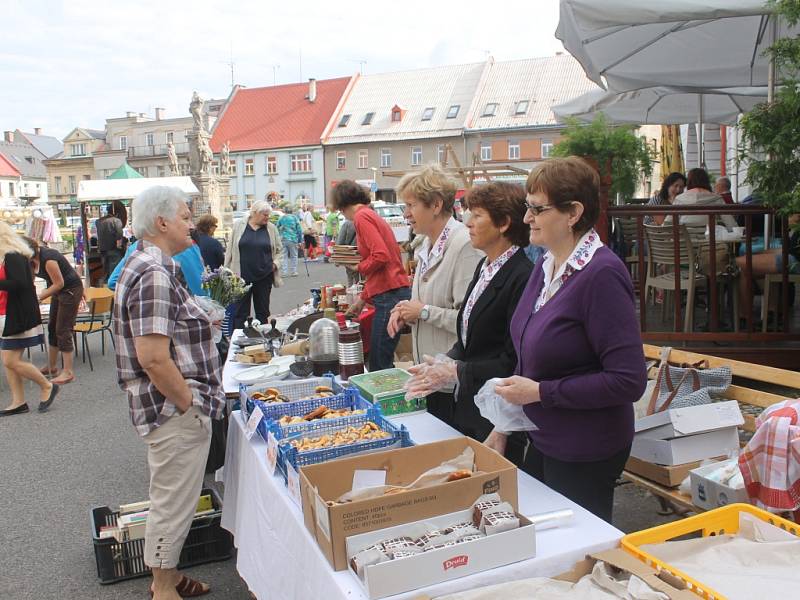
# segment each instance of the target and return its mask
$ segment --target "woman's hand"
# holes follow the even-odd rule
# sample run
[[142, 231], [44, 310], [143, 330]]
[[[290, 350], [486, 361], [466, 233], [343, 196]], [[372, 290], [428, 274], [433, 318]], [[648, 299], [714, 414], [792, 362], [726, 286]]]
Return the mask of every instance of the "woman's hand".
[[502, 456], [504, 456], [507, 443], [508, 434], [500, 432], [495, 429], [489, 435], [483, 443], [486, 446], [495, 451]]
[[515, 375], [511, 377], [503, 379], [497, 383], [495, 389], [496, 393], [510, 403], [518, 405], [525, 405], [540, 401], [539, 390], [539, 383], [530, 379]]
[[360, 316], [360, 315], [365, 304], [365, 302], [363, 299], [359, 298], [356, 302], [349, 307], [345, 314], [346, 318], [354, 318]]
[[407, 391], [406, 398], [417, 398], [426, 396], [456, 383], [458, 377], [456, 361], [442, 362], [436, 362], [434, 358], [426, 355], [422, 364], [413, 366], [408, 371], [414, 376], [407, 381], [404, 387]]
[[422, 302], [415, 300], [400, 301], [395, 307], [392, 312], [397, 312], [405, 323], [415, 323], [420, 317], [421, 310], [425, 306]]
[[387, 332], [390, 337], [394, 337], [402, 330], [405, 325], [405, 322], [400, 315], [399, 311], [393, 309], [389, 316], [389, 320], [387, 324]]

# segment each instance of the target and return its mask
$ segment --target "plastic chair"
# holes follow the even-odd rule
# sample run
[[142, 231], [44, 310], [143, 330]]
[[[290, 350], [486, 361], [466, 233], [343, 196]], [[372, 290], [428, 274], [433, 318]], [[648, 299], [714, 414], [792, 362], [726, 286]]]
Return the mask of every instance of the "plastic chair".
[[[111, 322], [114, 294], [109, 288], [89, 288], [86, 292], [86, 296], [89, 303], [90, 313], [88, 320], [77, 322], [72, 330], [76, 334], [81, 334], [82, 359], [85, 363], [87, 353], [89, 357], [90, 368], [93, 372], [93, 365], [90, 350], [87, 343], [87, 336], [94, 333], [100, 333], [102, 342], [101, 351], [104, 356], [105, 348], [105, 332], [107, 331], [111, 338], [112, 346], [116, 346], [111, 328]], [[77, 345], [75, 351], [77, 355]]]

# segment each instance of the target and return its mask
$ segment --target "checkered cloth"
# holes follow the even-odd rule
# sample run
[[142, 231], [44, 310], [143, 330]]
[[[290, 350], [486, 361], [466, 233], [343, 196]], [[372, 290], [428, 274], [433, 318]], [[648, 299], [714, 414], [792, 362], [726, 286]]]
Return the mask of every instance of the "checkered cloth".
[[739, 456], [739, 466], [743, 476], [748, 494], [755, 504], [766, 509], [782, 511], [797, 510], [800, 506], [800, 400], [788, 400], [768, 407], [756, 420], [757, 429], [755, 434]]

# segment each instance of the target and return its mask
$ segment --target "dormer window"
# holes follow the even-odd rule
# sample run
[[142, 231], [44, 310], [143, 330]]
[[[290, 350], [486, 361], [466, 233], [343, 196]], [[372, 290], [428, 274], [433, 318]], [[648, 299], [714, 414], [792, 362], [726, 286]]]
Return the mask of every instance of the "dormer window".
[[498, 103], [487, 103], [481, 116], [486, 117], [491, 116], [495, 116], [499, 105]]
[[375, 113], [374, 112], [370, 112], [365, 115], [361, 125], [364, 126], [370, 125], [374, 117]]
[[405, 112], [402, 108], [396, 105], [391, 109], [391, 122], [400, 122], [404, 116]]
[[446, 119], [451, 119], [456, 118], [459, 112], [460, 106], [460, 105], [456, 104], [458, 105], [451, 105], [448, 111]]
[[429, 121], [431, 120], [434, 113], [435, 109], [434, 107], [429, 107], [424, 110], [421, 121]]
[[523, 115], [527, 112], [529, 104], [529, 100], [522, 100], [517, 103], [515, 111], [515, 115]]
[[343, 114], [338, 125], [338, 127], [346, 127], [349, 122], [351, 115], [349, 114], [345, 114], [344, 116]]

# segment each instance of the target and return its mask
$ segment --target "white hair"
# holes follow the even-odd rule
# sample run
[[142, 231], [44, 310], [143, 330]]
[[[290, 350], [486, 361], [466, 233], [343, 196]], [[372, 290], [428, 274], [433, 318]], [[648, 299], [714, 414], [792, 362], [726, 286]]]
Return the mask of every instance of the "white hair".
[[153, 186], [143, 191], [135, 197], [131, 205], [132, 215], [132, 226], [134, 234], [140, 238], [146, 235], [156, 235], [157, 231], [155, 225], [157, 218], [171, 219], [175, 218], [181, 202], [187, 203], [187, 195], [177, 187], [161, 186]]
[[250, 209], [250, 215], [251, 217], [264, 212], [271, 213], [271, 207], [269, 203], [265, 200], [258, 200], [253, 203]]

